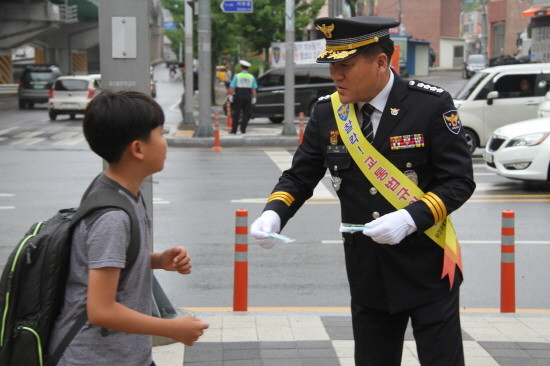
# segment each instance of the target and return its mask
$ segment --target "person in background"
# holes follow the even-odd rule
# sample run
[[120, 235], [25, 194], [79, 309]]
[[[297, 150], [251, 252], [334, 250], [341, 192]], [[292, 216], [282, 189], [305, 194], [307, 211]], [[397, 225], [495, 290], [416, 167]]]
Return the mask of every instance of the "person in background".
[[[236, 134], [239, 124], [241, 133], [246, 133], [246, 129], [251, 116], [251, 112], [252, 104], [255, 104], [256, 100], [256, 96], [257, 82], [254, 76], [247, 71], [251, 65], [250, 63], [244, 60], [239, 60], [241, 71], [233, 77], [228, 89], [228, 99], [232, 104], [232, 127], [231, 134]], [[242, 112], [242, 120], [239, 120]]]
[[326, 38], [326, 49], [317, 57], [317, 62], [328, 64], [337, 92], [319, 99], [306, 126], [302, 143], [295, 152], [291, 167], [283, 172], [267, 201], [263, 214], [251, 224], [250, 233], [264, 248], [272, 248], [276, 242], [272, 234], [279, 233], [309, 197], [329, 169], [333, 188], [340, 199], [343, 247], [351, 297], [352, 324], [355, 343], [355, 365], [360, 366], [401, 366], [405, 330], [410, 319], [421, 365], [438, 366], [464, 366], [464, 357], [459, 312], [459, 288], [463, 279], [459, 245], [449, 215], [467, 201], [475, 189], [471, 156], [457, 110], [449, 93], [442, 88], [414, 80], [405, 81], [391, 69], [390, 62], [394, 49], [389, 30], [398, 27], [400, 23], [397, 19], [367, 16], [347, 18], [318, 18], [314, 23]]

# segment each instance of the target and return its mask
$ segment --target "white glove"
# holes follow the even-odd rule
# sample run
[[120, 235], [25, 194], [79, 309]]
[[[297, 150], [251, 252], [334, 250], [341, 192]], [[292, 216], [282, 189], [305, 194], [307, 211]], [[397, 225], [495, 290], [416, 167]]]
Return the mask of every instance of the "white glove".
[[276, 239], [268, 237], [268, 233], [279, 233], [281, 224], [281, 220], [279, 216], [276, 212], [271, 210], [268, 210], [263, 212], [261, 216], [253, 222], [250, 228], [250, 233], [253, 238], [256, 239], [257, 243], [264, 248], [269, 249], [275, 245]]
[[227, 100], [231, 103], [233, 103], [233, 95], [229, 94], [231, 95], [227, 95]]
[[253, 97], [251, 101], [251, 104], [256, 104], [256, 97]]
[[382, 244], [388, 244], [392, 245], [400, 243], [404, 238], [417, 230], [416, 226], [413, 219], [407, 211], [403, 209], [385, 215], [366, 224], [369, 229], [364, 230], [363, 234], [372, 238], [376, 242]]

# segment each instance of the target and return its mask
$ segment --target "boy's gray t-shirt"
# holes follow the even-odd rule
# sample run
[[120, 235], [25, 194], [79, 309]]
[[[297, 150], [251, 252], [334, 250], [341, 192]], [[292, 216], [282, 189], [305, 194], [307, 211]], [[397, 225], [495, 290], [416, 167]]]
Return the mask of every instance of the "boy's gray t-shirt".
[[[65, 299], [61, 314], [56, 320], [49, 348], [50, 353], [55, 349], [86, 306], [88, 275], [88, 270], [109, 267], [124, 268], [130, 237], [130, 218], [123, 210], [111, 210], [102, 214], [88, 226], [85, 218], [78, 224], [73, 235], [70, 271], [66, 286]], [[129, 334], [110, 330], [106, 331], [91, 325], [87, 322], [67, 347], [57, 366], [94, 365], [103, 365], [107, 366], [120, 365], [147, 366], [151, 364], [152, 337], [148, 335]], [[152, 275], [150, 254], [152, 247], [151, 224], [141, 197], [136, 197], [117, 183], [106, 176], [102, 174], [94, 183], [90, 193], [98, 189], [114, 189], [129, 199], [134, 208], [140, 224], [140, 249], [135, 263], [128, 270], [122, 270], [116, 296], [117, 301], [132, 309], [148, 315], [152, 314]]]

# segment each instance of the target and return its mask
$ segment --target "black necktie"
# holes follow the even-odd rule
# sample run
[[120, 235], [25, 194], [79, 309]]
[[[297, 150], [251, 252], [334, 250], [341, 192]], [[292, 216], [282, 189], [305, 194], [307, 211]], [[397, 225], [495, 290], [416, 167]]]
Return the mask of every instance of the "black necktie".
[[373, 142], [374, 134], [371, 117], [375, 109], [372, 105], [368, 104], [366, 104], [361, 108], [362, 118], [363, 116], [363, 121], [361, 129], [364, 135], [369, 142]]

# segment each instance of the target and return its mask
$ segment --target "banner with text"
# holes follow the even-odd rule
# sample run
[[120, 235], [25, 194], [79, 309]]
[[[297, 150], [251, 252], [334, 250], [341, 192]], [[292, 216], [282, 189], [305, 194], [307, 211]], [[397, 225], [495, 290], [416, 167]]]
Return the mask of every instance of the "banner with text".
[[[315, 63], [318, 56], [321, 52], [325, 50], [325, 39], [319, 39], [319, 40], [296, 42], [294, 42], [294, 60], [295, 64], [308, 64]], [[270, 60], [270, 67], [284, 67], [286, 58], [285, 46], [285, 42], [273, 42], [271, 45], [269, 54]]]

